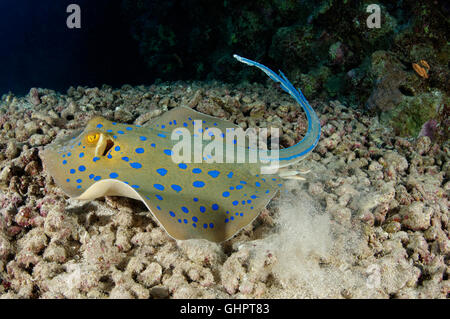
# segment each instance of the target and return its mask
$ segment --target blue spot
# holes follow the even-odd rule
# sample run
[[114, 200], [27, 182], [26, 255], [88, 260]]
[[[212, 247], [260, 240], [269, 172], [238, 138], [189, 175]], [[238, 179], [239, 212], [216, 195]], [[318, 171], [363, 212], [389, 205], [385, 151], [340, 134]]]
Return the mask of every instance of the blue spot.
[[234, 220], [234, 217], [232, 216], [229, 218], [232, 220]]
[[114, 131], [110, 129], [109, 129], [105, 132], [112, 133]]
[[260, 187], [262, 185], [258, 182], [255, 182], [256, 187]]
[[209, 226], [207, 224], [203, 224], [203, 228], [207, 229], [206, 228]]
[[155, 148], [157, 146], [153, 143], [150, 145]]
[[138, 148], [135, 150], [137, 154], [138, 152], [139, 154], [144, 153], [144, 149], [142, 148]]
[[225, 223], [228, 223], [229, 221], [229, 219], [227, 217], [225, 220]]
[[64, 159], [62, 163], [63, 165], [67, 164], [67, 161], [65, 160]]
[[164, 153], [169, 156], [171, 156], [173, 154], [172, 150], [168, 149], [164, 150]]
[[161, 207], [160, 206], [156, 206], [157, 209], [160, 210], [161, 210]]
[[234, 187], [232, 186], [228, 189], [233, 190], [234, 190]]
[[154, 184], [154, 186], [153, 184], [154, 188], [159, 189], [157, 190], [163, 191], [164, 190], [164, 186], [160, 184]]
[[94, 174], [90, 174], [89, 177], [91, 180], [95, 175]]
[[75, 174], [76, 170], [75, 172], [75, 169], [70, 169], [70, 173], [73, 174]]
[[241, 184], [246, 184], [248, 183], [244, 181], [240, 181]]
[[77, 183], [81, 183], [82, 181], [82, 179], [77, 179], [76, 181]]
[[86, 167], [84, 165], [80, 165], [78, 169], [79, 169], [80, 172], [82, 172], [86, 170]]
[[212, 223], [210, 223], [209, 226], [210, 228], [214, 228], [214, 224]]
[[161, 176], [165, 176], [166, 175], [168, 171], [167, 170], [163, 168], [160, 168], [156, 170], [158, 174], [159, 173]]
[[212, 207], [213, 210], [216, 211], [219, 209], [219, 208], [218, 204], [213, 204]]
[[251, 198], [254, 199], [259, 198], [255, 195], [252, 195]]
[[132, 129], [132, 127], [126, 127], [126, 131], [127, 130], [131, 131]]
[[112, 158], [111, 154], [109, 153], [108, 152], [107, 158], [110, 159]]
[[195, 197], [193, 199], [194, 202], [198, 202], [199, 199]]
[[124, 134], [124, 132], [120, 130], [116, 132], [119, 134]]
[[68, 152], [67, 156], [70, 157], [71, 156], [71, 152]]
[[95, 181], [99, 181], [101, 178], [101, 176], [95, 176], [94, 179]]
[[202, 181], [195, 181], [193, 184], [194, 187], [201, 188], [205, 186], [205, 183]]
[[227, 176], [228, 178], [232, 178], [233, 174], [233, 172], [230, 172]]
[[203, 214], [206, 210], [207, 209], [203, 206], [200, 206], [200, 210]]
[[132, 188], [139, 188], [139, 185], [132, 185]]
[[244, 199], [242, 202], [242, 205], [245, 205], [246, 201]]
[[116, 125], [117, 123], [116, 122], [112, 122], [112, 125]]
[[230, 195], [231, 194], [227, 191], [223, 192], [222, 196], [225, 197], [229, 197]]
[[117, 146], [113, 149], [116, 151], [120, 151], [120, 146]]
[[70, 179], [66, 179], [66, 182], [70, 182]]
[[195, 174], [198, 174], [202, 172], [203, 171], [199, 168], [195, 168], [191, 171]]
[[95, 162], [101, 159], [98, 157], [93, 157], [93, 162]]
[[118, 176], [118, 174], [114, 172], [109, 175], [111, 179], [112, 178], [117, 178]]
[[178, 168], [185, 169], [187, 168], [187, 165], [184, 163], [180, 163], [178, 166], [180, 167]]
[[247, 202], [249, 205], [252, 201], [251, 200], [247, 200]]
[[127, 157], [122, 157], [121, 159], [127, 162], [129, 161], [129, 158]]
[[188, 222], [188, 220], [186, 219], [184, 219], [184, 223], [187, 224]]
[[238, 201], [234, 201], [231, 203], [235, 206], [237, 206], [239, 202]]
[[104, 126], [102, 124], [98, 124], [97, 127], [98, 128], [100, 128]]
[[192, 220], [195, 222], [198, 222], [198, 218], [194, 216], [193, 218], [192, 216]]
[[219, 176], [220, 172], [216, 170], [212, 171], [209, 171], [208, 173], [211, 177], [216, 178]]
[[134, 163], [130, 163], [130, 165], [133, 169], [134, 168], [138, 169], [142, 167], [142, 164], [136, 162]]
[[77, 185], [77, 189], [81, 189], [81, 185]]
[[159, 195], [155, 195], [155, 197], [159, 200], [163, 200], [163, 197]]
[[158, 132], [157, 136], [164, 138], [166, 137], [166, 135], [159, 133]]
[[270, 192], [270, 190], [266, 190], [265, 194], [266, 192], [266, 194]]
[[188, 125], [185, 121], [183, 124], [184, 127], [187, 127]]
[[144, 136], [141, 136], [139, 137], [141, 141], [145, 141], [148, 139]]
[[84, 153], [83, 152], [79, 154], [80, 159], [81, 158], [84, 157]]
[[188, 208], [187, 208], [183, 206], [182, 208], [181, 206], [181, 210], [185, 213], [189, 213], [189, 212]]
[[237, 185], [236, 188], [237, 189], [239, 190], [243, 188], [243, 186], [241, 185]]
[[179, 192], [183, 189], [178, 185], [175, 184], [171, 185], [172, 189], [176, 191], [177, 192]]
[[161, 129], [162, 127], [164, 130], [165, 126], [166, 125], [161, 125]]
[[175, 217], [175, 213], [172, 211], [169, 212], [172, 217]]
[[192, 225], [195, 229], [197, 225], [194, 223]]

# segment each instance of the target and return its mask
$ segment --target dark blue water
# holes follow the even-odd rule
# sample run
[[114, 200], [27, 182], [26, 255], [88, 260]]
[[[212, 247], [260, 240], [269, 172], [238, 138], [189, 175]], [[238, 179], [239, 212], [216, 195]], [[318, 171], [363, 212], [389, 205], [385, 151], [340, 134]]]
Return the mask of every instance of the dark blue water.
[[[125, 84], [151, 83], [153, 79], [146, 72], [137, 50], [138, 45], [130, 36], [129, 29], [122, 16], [119, 0], [0, 0], [0, 95], [11, 91], [16, 94], [26, 94], [31, 87], [49, 88], [64, 92], [70, 86], [84, 85], [97, 86], [108, 84], [116, 87]], [[67, 16], [66, 8], [71, 2], [81, 6], [81, 29], [68, 29], [66, 23]]]

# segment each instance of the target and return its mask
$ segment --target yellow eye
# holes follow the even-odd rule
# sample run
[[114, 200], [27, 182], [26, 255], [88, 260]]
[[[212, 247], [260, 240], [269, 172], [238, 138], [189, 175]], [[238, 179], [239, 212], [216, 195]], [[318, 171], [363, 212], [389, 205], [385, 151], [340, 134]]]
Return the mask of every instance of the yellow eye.
[[86, 136], [86, 142], [90, 144], [94, 144], [95, 143], [99, 140], [100, 134], [98, 133], [92, 133]]

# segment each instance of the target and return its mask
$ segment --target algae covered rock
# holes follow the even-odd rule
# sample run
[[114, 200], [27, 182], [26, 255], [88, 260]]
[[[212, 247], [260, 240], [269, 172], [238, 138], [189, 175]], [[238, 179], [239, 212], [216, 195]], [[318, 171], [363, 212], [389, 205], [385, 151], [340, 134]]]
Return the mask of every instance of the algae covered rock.
[[385, 112], [381, 113], [380, 118], [382, 123], [386, 123], [393, 127], [397, 135], [404, 136], [413, 136], [417, 137], [425, 123], [430, 120], [438, 118], [441, 110], [444, 104], [448, 105], [450, 101], [450, 97], [437, 90], [432, 91], [434, 92], [420, 94], [416, 96], [404, 96], [401, 102], [393, 108]]

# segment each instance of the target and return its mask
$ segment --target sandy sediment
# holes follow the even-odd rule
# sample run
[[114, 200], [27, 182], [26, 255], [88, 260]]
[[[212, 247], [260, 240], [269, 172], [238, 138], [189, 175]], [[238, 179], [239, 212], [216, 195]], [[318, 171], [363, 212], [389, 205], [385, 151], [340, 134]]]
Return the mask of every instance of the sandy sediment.
[[92, 116], [100, 115], [112, 120], [143, 125], [153, 118], [174, 107], [186, 105], [201, 112], [230, 120], [244, 128], [274, 126], [282, 129], [282, 143], [285, 147], [294, 144], [307, 129], [305, 118], [295, 102], [275, 87], [255, 84], [231, 85], [214, 82], [175, 82], [144, 87], [100, 88], [70, 88], [65, 96], [46, 89], [32, 89], [27, 97], [3, 96], [0, 107], [0, 297], [5, 298], [274, 298], [445, 298], [449, 296], [449, 257], [450, 251], [448, 198], [450, 187], [449, 144], [433, 144], [428, 137], [412, 139], [398, 137], [372, 117], [334, 101], [313, 104], [322, 122], [322, 135], [319, 145], [309, 157], [296, 166], [300, 169], [310, 169], [306, 182], [290, 181], [254, 222], [229, 241], [217, 244], [201, 240], [176, 241], [170, 238], [141, 203], [128, 198], [109, 197], [89, 202], [76, 201], [65, 196], [42, 167], [39, 151], [57, 137], [83, 127]]

